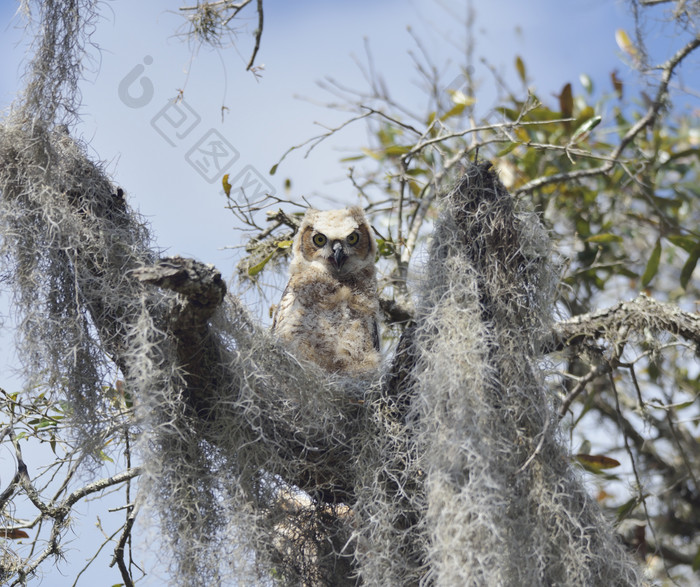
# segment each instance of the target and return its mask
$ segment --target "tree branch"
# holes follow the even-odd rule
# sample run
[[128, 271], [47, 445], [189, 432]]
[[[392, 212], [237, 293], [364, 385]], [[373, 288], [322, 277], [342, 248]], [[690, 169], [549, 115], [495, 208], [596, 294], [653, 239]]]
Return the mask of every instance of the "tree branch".
[[659, 67], [662, 71], [661, 81], [654, 100], [645, 114], [629, 129], [611, 155], [609, 160], [597, 168], [577, 170], [538, 178], [527, 183], [515, 190], [516, 195], [526, 193], [550, 184], [572, 181], [608, 173], [619, 161], [623, 151], [643, 129], [653, 126], [661, 110], [664, 105], [670, 81], [677, 66], [694, 50], [700, 45], [700, 36], [696, 36], [667, 61]]
[[619, 303], [605, 309], [576, 316], [556, 324], [550, 338], [544, 345], [546, 353], [552, 352], [590, 340], [595, 340], [610, 332], [619, 332], [621, 327], [626, 327], [630, 332], [643, 333], [646, 328], [655, 331], [665, 331], [682, 337], [700, 347], [700, 315], [689, 313], [671, 304], [660, 302], [644, 294], [641, 294], [633, 300]]
[[66, 498], [59, 506], [61, 508], [71, 508], [76, 502], [90, 494], [98, 492], [112, 486], [117, 485], [134, 478], [141, 474], [142, 470], [141, 467], [132, 467], [113, 476], [101, 479], [88, 484], [72, 492]]
[[125, 524], [119, 540], [115, 548], [113, 557], [110, 563], [110, 568], [117, 564], [123, 580], [126, 587], [133, 587], [133, 580], [124, 560], [124, 554], [126, 543], [129, 538], [139, 509], [132, 505], [127, 517], [127, 520]]
[[245, 70], [249, 71], [253, 68], [256, 57], [259, 50], [263, 31], [264, 18], [263, 7], [263, 0], [257, 0], [258, 26], [255, 32], [255, 45], [248, 64]]
[[559, 417], [563, 418], [573, 402], [585, 389], [586, 385], [598, 377], [607, 373], [612, 369], [612, 365], [608, 362], [603, 362], [591, 368], [587, 374], [579, 379], [574, 387], [567, 395], [563, 401], [559, 411]]

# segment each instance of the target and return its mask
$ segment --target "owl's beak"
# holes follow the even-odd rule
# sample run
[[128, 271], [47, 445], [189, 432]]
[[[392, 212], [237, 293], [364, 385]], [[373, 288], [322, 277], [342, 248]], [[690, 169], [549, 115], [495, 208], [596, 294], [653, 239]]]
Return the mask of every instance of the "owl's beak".
[[340, 270], [348, 257], [341, 243], [337, 241], [333, 246], [333, 258], [336, 266], [338, 270]]

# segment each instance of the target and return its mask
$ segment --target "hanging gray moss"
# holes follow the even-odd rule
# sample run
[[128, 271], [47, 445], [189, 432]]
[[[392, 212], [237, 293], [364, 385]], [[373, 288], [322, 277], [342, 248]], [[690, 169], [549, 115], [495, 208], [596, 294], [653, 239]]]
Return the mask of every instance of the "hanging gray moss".
[[92, 445], [89, 452], [100, 450], [107, 429], [112, 425], [108, 400], [101, 385], [114, 384], [114, 363], [128, 374], [128, 367], [123, 360], [127, 336], [140, 309], [143, 286], [130, 275], [132, 270], [157, 258], [150, 249], [148, 231], [139, 217], [128, 209], [122, 191], [113, 186], [100, 167], [86, 157], [85, 150], [62, 129], [31, 114], [32, 110], [26, 107], [10, 114], [0, 127], [0, 229], [2, 233], [2, 256], [14, 287], [14, 310], [21, 321], [19, 331], [19, 353], [28, 377], [27, 386], [55, 389], [65, 393], [82, 441]]
[[415, 395], [411, 405], [417, 421], [419, 462], [425, 473], [426, 530], [429, 538], [428, 561], [438, 585], [632, 585], [638, 582], [635, 568], [630, 563], [573, 469], [559, 434], [556, 415], [549, 402], [539, 365], [539, 342], [550, 327], [557, 273], [553, 270], [548, 239], [533, 213], [516, 213], [515, 202], [486, 164], [472, 166], [446, 201], [433, 239], [426, 283], [431, 285], [422, 292], [416, 347]]
[[548, 239], [535, 214], [519, 209], [487, 163], [469, 166], [459, 184], [443, 199], [422, 281], [414, 327], [406, 331], [373, 412], [374, 436], [368, 439], [359, 466], [356, 510], [362, 519], [358, 555], [366, 584], [507, 585], [636, 585], [642, 582], [640, 571], [625, 552], [570, 463], [542, 377], [540, 342], [549, 331], [557, 273], [552, 265]]

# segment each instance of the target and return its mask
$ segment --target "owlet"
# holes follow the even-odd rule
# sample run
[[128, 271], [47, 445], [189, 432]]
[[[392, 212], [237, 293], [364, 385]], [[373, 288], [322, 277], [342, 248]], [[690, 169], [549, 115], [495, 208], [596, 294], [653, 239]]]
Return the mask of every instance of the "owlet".
[[288, 281], [274, 317], [273, 331], [298, 357], [312, 361], [330, 372], [354, 375], [375, 369], [380, 363], [378, 324], [379, 302], [378, 298], [375, 263], [376, 245], [370, 226], [360, 206], [346, 209], [326, 211], [308, 210], [294, 239]]

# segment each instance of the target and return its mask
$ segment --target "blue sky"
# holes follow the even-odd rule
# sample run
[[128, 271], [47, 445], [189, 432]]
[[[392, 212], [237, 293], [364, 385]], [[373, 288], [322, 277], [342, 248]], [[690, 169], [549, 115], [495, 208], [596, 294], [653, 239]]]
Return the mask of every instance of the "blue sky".
[[[223, 172], [268, 182], [270, 188], [284, 195], [284, 178], [292, 179], [292, 196], [304, 196], [318, 207], [327, 207], [329, 199], [352, 204], [357, 196], [339, 159], [367, 143], [366, 130], [360, 123], [320, 146], [306, 159], [297, 151], [287, 158], [274, 177], [266, 173], [288, 148], [320, 132], [317, 123], [336, 125], [343, 116], [297, 96], [304, 96], [320, 103], [334, 100], [319, 89], [316, 82], [329, 74], [349, 87], [362, 87], [362, 79], [352, 57], [363, 55], [364, 38], [369, 39], [376, 63], [394, 94], [407, 104], [420, 105], [424, 100], [416, 88], [417, 77], [407, 50], [415, 48], [406, 27], [410, 25], [445, 70], [446, 80], [459, 72], [459, 48], [464, 46], [462, 17], [467, 3], [420, 0], [301, 1], [267, 0], [265, 4], [265, 30], [258, 62], [265, 66], [260, 80], [244, 70], [250, 46], [248, 34], [256, 26], [252, 19], [240, 35], [239, 46], [216, 51], [203, 48], [193, 55], [193, 48], [175, 35], [182, 22], [173, 1], [112, 0], [101, 4], [103, 16], [92, 40], [99, 45], [82, 84], [82, 123], [73, 131], [88, 143], [95, 158], [103, 160], [116, 183], [124, 187], [131, 205], [145, 215], [152, 225], [158, 245], [171, 254], [190, 256], [215, 264], [227, 279], [233, 276], [240, 253], [227, 247], [241, 243], [232, 215], [226, 209], [219, 176]], [[557, 93], [567, 81], [580, 93], [579, 74], [588, 73], [601, 91], [609, 89], [609, 73], [616, 68], [627, 81], [638, 77], [623, 64], [615, 39], [615, 29], [633, 30], [626, 3], [606, 0], [491, 0], [473, 2], [477, 18], [474, 36], [476, 64], [482, 55], [516, 86], [515, 55], [523, 56], [532, 84], [543, 97]], [[0, 1], [0, 108], [6, 108], [21, 85], [20, 75], [25, 51], [16, 2]], [[42, 584], [60, 587], [72, 584], [75, 572], [101, 538], [94, 525], [98, 507], [82, 511], [74, 527], [75, 538], [59, 573], [50, 569]], [[84, 575], [79, 585], [111, 585], [120, 581], [117, 570], [107, 568], [110, 549]], [[224, 168], [197, 166], [197, 144], [214, 136], [227, 151], [218, 161]], [[492, 78], [482, 66], [475, 72], [483, 84], [476, 98], [486, 111], [495, 97]], [[654, 37], [653, 50], [667, 56], [680, 40], [665, 33]], [[0, 339], [3, 371], [13, 364], [11, 337]], [[167, 105], [183, 89], [185, 104], [174, 110]], [[144, 585], [164, 585], [162, 577], [151, 577]], [[3, 473], [9, 469], [8, 455], [0, 454]], [[649, 26], [654, 36], [662, 30], [652, 20]], [[221, 106], [229, 108], [222, 123]], [[134, 84], [123, 82], [132, 73]], [[0, 382], [11, 389], [17, 383]]]
[[[193, 48], [175, 35], [183, 23], [172, 2], [120, 0], [103, 3], [103, 17], [93, 38], [100, 48], [88, 65], [83, 90], [82, 124], [76, 129], [128, 195], [130, 203], [151, 219], [159, 244], [171, 253], [190, 255], [217, 264], [227, 277], [232, 274], [236, 253], [221, 248], [238, 243], [239, 235], [232, 230], [234, 218], [225, 211], [219, 180], [209, 183], [193, 166], [186, 153], [210, 129], [223, 136], [239, 156], [227, 170], [233, 177], [247, 167], [256, 170], [281, 194], [285, 177], [292, 178], [292, 196], [304, 195], [318, 206], [328, 206], [322, 195], [350, 202], [356, 196], [339, 158], [367, 142], [361, 122], [315, 150], [306, 160], [298, 151], [284, 162], [275, 177], [266, 176], [269, 169], [289, 147], [320, 132], [318, 124], [337, 124], [343, 116], [297, 97], [302, 95], [319, 103], [335, 99], [318, 88], [316, 82], [329, 74], [351, 88], [364, 84], [352, 56], [362, 57], [364, 37], [370, 42], [377, 66], [397, 98], [420, 106], [422, 98], [416, 87], [417, 75], [407, 51], [414, 48], [406, 26], [411, 26], [445, 70], [445, 78], [457, 76], [464, 31], [459, 15], [465, 13], [465, 4], [446, 10], [438, 3], [421, 0], [370, 2], [266, 2], [265, 34], [258, 60], [265, 68], [260, 79], [243, 70], [250, 46], [248, 35], [255, 25], [252, 19], [241, 33], [239, 47], [215, 51], [203, 47], [193, 56]], [[527, 64], [528, 76], [541, 94], [552, 94], [585, 71], [603, 86], [611, 69], [623, 69], [613, 35], [616, 28], [629, 25], [625, 6], [608, 0], [537, 0], [526, 2], [502, 0], [474, 3], [477, 16], [475, 32], [476, 57], [484, 56], [509, 79], [515, 80], [514, 57], [519, 53]], [[3, 1], [1, 12], [3, 71], [0, 89], [0, 106], [9, 103], [17, 87], [22, 47], [12, 47], [21, 34], [10, 25], [14, 2]], [[180, 89], [199, 122], [189, 135], [172, 146], [155, 130], [153, 120]], [[119, 82], [139, 64], [153, 85], [153, 99], [143, 107], [130, 108], [118, 97]], [[494, 96], [493, 81], [484, 68], [476, 72], [483, 83], [477, 99], [487, 110]], [[222, 123], [222, 104], [229, 108]]]

